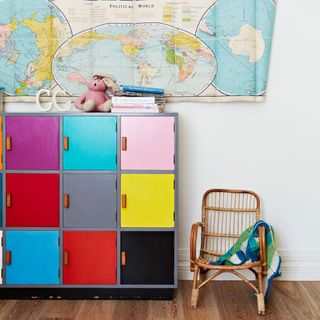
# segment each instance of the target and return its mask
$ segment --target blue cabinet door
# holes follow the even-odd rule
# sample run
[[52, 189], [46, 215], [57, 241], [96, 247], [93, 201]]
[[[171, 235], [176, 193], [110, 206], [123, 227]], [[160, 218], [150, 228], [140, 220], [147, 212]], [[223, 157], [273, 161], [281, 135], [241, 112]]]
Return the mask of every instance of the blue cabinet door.
[[6, 284], [19, 284], [23, 285], [32, 284], [59, 284], [59, 238], [59, 231], [7, 231], [6, 236]]
[[69, 116], [65, 116], [63, 120], [64, 143], [63, 166], [65, 170], [116, 170], [116, 117]]

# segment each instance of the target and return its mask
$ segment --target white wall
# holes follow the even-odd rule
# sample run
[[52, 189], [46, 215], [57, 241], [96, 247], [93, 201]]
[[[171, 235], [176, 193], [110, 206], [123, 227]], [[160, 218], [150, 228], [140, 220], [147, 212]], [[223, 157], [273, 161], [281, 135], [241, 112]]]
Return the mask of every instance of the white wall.
[[179, 151], [180, 179], [179, 245], [180, 251], [180, 274], [184, 277], [188, 276], [187, 265], [190, 227], [192, 223], [200, 219], [201, 196], [206, 189], [213, 187], [250, 189], [258, 192], [262, 199], [262, 215], [276, 230], [278, 246], [283, 257], [283, 279], [320, 279], [320, 132], [320, 40], [319, 36], [320, 24], [320, 2], [316, 0], [303, 1], [280, 1], [277, 12], [270, 72], [267, 102], [263, 103], [197, 104], [170, 105], [166, 110], [180, 112], [180, 146]]
[[[273, 225], [276, 231], [278, 246], [283, 259], [283, 279], [320, 279], [320, 195], [320, 55], [319, 20], [320, 2], [316, 0], [303, 1], [293, 0], [280, 2], [278, 6], [271, 63], [267, 101], [262, 103], [199, 104], [195, 103], [172, 104], [167, 106], [166, 111], [180, 113], [180, 140], [179, 157], [180, 173], [179, 180], [180, 194], [179, 261], [180, 277], [189, 278], [188, 260], [189, 235], [191, 224], [200, 220], [201, 196], [206, 189], [213, 187], [250, 189], [259, 193], [262, 199], [262, 213], [264, 218]], [[10, 106], [22, 110], [26, 110], [26, 105]]]

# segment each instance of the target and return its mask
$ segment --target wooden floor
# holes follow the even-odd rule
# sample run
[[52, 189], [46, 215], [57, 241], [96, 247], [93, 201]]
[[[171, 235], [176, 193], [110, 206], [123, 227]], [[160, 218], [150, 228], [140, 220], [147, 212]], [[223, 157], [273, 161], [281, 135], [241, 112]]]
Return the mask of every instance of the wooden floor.
[[87, 320], [110, 319], [116, 320], [129, 319], [143, 320], [148, 319], [194, 319], [205, 320], [210, 319], [217, 320], [221, 319], [225, 320], [242, 319], [246, 320], [257, 319], [283, 319], [287, 320], [320, 319], [320, 282], [283, 282], [277, 281], [273, 283], [270, 300], [267, 306], [267, 312], [264, 318], [256, 314], [256, 300], [252, 289], [240, 282], [214, 282], [201, 289], [198, 307], [195, 311], [190, 308], [190, 295], [191, 281], [181, 281], [174, 301], [114, 301], [106, 300], [94, 301], [24, 300], [0, 300], [0, 319], [7, 320], [11, 319], [15, 320], [26, 319], [35, 320], [39, 319], [46, 320]]

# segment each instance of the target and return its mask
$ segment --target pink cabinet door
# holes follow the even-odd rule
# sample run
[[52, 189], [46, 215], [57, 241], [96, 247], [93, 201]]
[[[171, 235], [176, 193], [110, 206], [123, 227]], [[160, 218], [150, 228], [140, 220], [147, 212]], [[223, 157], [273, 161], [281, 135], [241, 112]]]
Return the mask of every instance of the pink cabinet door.
[[121, 170], [174, 170], [174, 144], [175, 136], [174, 117], [121, 117]]

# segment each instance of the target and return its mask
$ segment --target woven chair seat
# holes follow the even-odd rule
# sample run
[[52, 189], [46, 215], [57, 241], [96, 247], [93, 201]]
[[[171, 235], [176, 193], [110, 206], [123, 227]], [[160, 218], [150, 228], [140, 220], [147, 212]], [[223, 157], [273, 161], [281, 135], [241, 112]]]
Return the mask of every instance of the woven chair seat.
[[215, 270], [238, 270], [247, 269], [253, 267], [262, 265], [260, 261], [253, 262], [249, 262], [243, 263], [245, 264], [230, 266], [232, 265], [215, 265], [210, 263], [210, 261], [202, 258], [198, 258], [195, 262], [199, 267]]

